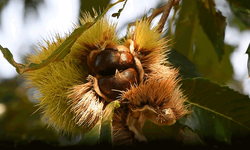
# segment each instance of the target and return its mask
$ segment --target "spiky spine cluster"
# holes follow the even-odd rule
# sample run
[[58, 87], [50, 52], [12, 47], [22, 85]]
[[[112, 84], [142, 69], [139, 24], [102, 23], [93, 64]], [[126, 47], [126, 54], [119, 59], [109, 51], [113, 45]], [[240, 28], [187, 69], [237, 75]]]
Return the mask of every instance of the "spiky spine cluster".
[[167, 62], [166, 58], [167, 46], [168, 41], [161, 37], [162, 34], [157, 32], [158, 26], [156, 26], [152, 28], [151, 27], [150, 23], [146, 20], [142, 20], [138, 22], [136, 22], [135, 30], [128, 33], [128, 39], [132, 39], [134, 42], [135, 55], [140, 59], [141, 63], [146, 74], [150, 73], [155, 70], [150, 66], [155, 65], [161, 65]]
[[186, 99], [182, 92], [177, 84], [178, 84], [178, 80], [175, 79], [175, 76], [167, 77], [162, 76], [164, 75], [159, 75], [148, 79], [143, 83], [136, 87], [136, 86], [131, 87], [122, 97], [123, 99], [128, 100], [128, 106], [131, 110], [135, 110], [140, 109], [147, 105], [154, 109], [159, 115], [161, 114], [163, 109], [164, 110], [169, 108], [173, 111], [176, 120], [180, 119], [181, 117], [187, 113], [186, 106], [185, 108], [184, 103]]
[[[66, 94], [71, 87], [78, 84], [86, 81], [86, 77], [88, 73], [80, 64], [77, 64], [75, 60], [71, 56], [66, 56], [62, 61], [51, 63], [47, 66], [38, 70], [32, 71], [25, 74], [28, 81], [27, 82], [29, 85], [39, 92], [35, 97], [39, 102], [39, 106], [42, 111], [44, 120], [47, 120], [49, 126], [55, 127], [58, 131], [66, 133], [73, 133], [75, 134], [82, 130], [76, 125], [72, 119], [74, 116], [68, 106], [68, 99]], [[61, 38], [57, 36], [55, 41], [49, 42], [48, 40], [45, 45], [40, 45], [40, 47], [37, 51], [38, 55], [29, 55], [27, 59], [28, 63], [40, 63], [48, 57], [66, 38]]]
[[[167, 41], [161, 38], [161, 34], [157, 32], [157, 27], [151, 28], [150, 23], [146, 20], [136, 21], [135, 31], [129, 31], [126, 42], [120, 43], [116, 34], [115, 35], [116, 24], [110, 24], [106, 18], [102, 18], [92, 27], [83, 33], [72, 47], [71, 52], [62, 61], [51, 63], [46, 67], [27, 73], [26, 76], [30, 85], [38, 90], [40, 95], [36, 97], [40, 102], [39, 105], [43, 111], [44, 117], [48, 120], [48, 124], [65, 133], [70, 133], [74, 134], [81, 133], [85, 133], [93, 127], [99, 119], [102, 113], [105, 103], [105, 98], [98, 94], [94, 87], [96, 80], [91, 76], [86, 80], [91, 71], [88, 61], [92, 51], [98, 50], [99, 51], [103, 50], [107, 47], [123, 44], [128, 48], [135, 59], [135, 61], [139, 61], [143, 69], [142, 74], [139, 67], [136, 68], [143, 79], [139, 85], [135, 85], [123, 93], [120, 98], [121, 102], [129, 102], [127, 105], [125, 104], [115, 111], [113, 119], [113, 125], [114, 141], [116, 145], [123, 144], [132, 144], [136, 141], [135, 132], [131, 131], [128, 123], [128, 119], [134, 111], [139, 111], [145, 108], [151, 109], [158, 115], [163, 116], [160, 121], [164, 119], [164, 112], [167, 113], [170, 109], [175, 119], [178, 119], [186, 113], [186, 108], [183, 104], [185, 99], [177, 84], [178, 80], [176, 79], [178, 71], [164, 65], [166, 64]], [[29, 55], [27, 59], [29, 63], [40, 63], [48, 57], [65, 39], [57, 36], [56, 41], [49, 42], [45, 45], [40, 46], [37, 55]], [[86, 12], [81, 20], [82, 25], [83, 23], [95, 20]], [[151, 119], [156, 123], [160, 120], [151, 115]]]
[[[39, 107], [43, 112], [43, 118], [47, 121], [48, 125], [53, 127], [60, 132], [74, 135], [80, 133], [85, 133], [93, 127], [100, 117], [102, 113], [103, 101], [99, 98], [93, 90], [91, 93], [91, 88], [86, 79], [90, 72], [86, 69], [87, 65], [86, 59], [91, 50], [105, 47], [106, 41], [110, 41], [117, 42], [117, 37], [115, 33], [116, 24], [108, 24], [107, 18], [102, 18], [91, 28], [89, 29], [80, 37], [72, 48], [70, 54], [60, 61], [51, 63], [47, 66], [38, 70], [26, 73], [27, 83], [40, 93], [35, 97], [39, 102]], [[47, 59], [50, 54], [59, 47], [66, 38], [62, 38], [57, 35], [55, 41], [46, 41], [45, 45], [40, 44], [37, 50], [37, 55], [29, 55], [27, 59], [28, 63], [40, 63], [44, 60]], [[89, 13], [85, 13], [81, 21], [82, 25], [86, 22], [95, 20]]]
[[[80, 36], [75, 44], [73, 45], [71, 55], [79, 60], [83, 62], [86, 61], [87, 57], [88, 55], [89, 57], [90, 52], [94, 50], [103, 49], [110, 43], [114, 43], [118, 44], [118, 37], [116, 34], [116, 24], [108, 22], [108, 19], [106, 18], [102, 18], [92, 27], [85, 31], [83, 35]], [[89, 15], [91, 14], [87, 13], [84, 13], [82, 18], [80, 20], [81, 24], [83, 24], [87, 22], [93, 22], [94, 20], [95, 19]]]
[[145, 71], [145, 76], [146, 80], [141, 84], [137, 86], [132, 86], [130, 90], [126, 91], [121, 98], [129, 100], [129, 104], [128, 104], [131, 109], [135, 109], [144, 105], [148, 105], [154, 108], [158, 108], [163, 109], [168, 108], [172, 108], [175, 114], [177, 119], [178, 119], [186, 113], [186, 108], [183, 103], [186, 99], [183, 95], [178, 85], [179, 79], [177, 79], [178, 74], [178, 70], [172, 68], [165, 65], [167, 62], [167, 57], [168, 47], [166, 46], [168, 42], [163, 38], [161, 38], [161, 33], [157, 33], [158, 26], [151, 28], [150, 23], [146, 20], [141, 20], [140, 22], [136, 22], [135, 31], [129, 34], [129, 38], [133, 38], [135, 50], [136, 55], [140, 55], [139, 59]]
[[102, 115], [102, 111], [104, 104], [104, 100], [100, 100], [98, 95], [97, 94], [93, 89], [93, 85], [91, 82], [87, 82], [87, 83], [79, 85], [74, 86], [72, 90], [70, 92], [72, 93], [69, 93], [68, 97], [70, 100], [71, 108], [74, 113], [74, 118], [71, 118], [75, 120], [76, 120], [76, 124], [85, 128], [90, 128], [94, 127], [95, 123], [99, 120], [101, 115]]
[[[179, 87], [178, 83], [179, 79], [177, 79], [178, 74], [178, 70], [172, 68], [165, 65], [167, 62], [167, 54], [168, 50], [166, 46], [168, 42], [162, 38], [161, 39], [161, 34], [157, 32], [157, 26], [152, 29], [150, 23], [145, 20], [141, 20], [140, 22], [136, 22], [135, 30], [130, 32], [127, 37], [130, 38], [134, 41], [134, 55], [139, 58], [145, 72], [144, 81], [138, 85], [131, 86], [131, 88], [122, 94], [121, 101], [127, 104], [128, 109], [125, 109], [128, 111], [123, 111], [123, 116], [125, 113], [128, 117], [119, 117], [120, 113], [114, 113], [114, 119], [115, 123], [121, 127], [117, 128], [115, 124], [113, 130], [117, 145], [124, 145], [124, 143], [132, 145], [135, 141], [130, 139], [144, 139], [143, 135], [140, 135], [140, 131], [136, 131], [132, 128], [128, 128], [130, 125], [130, 118], [139, 120], [135, 126], [137, 126], [147, 118], [154, 122], [158, 124], [173, 124], [176, 120], [180, 118], [187, 113], [187, 106], [183, 105], [186, 99]], [[144, 116], [139, 115], [144, 112]], [[121, 110], [117, 110], [118, 112]]]

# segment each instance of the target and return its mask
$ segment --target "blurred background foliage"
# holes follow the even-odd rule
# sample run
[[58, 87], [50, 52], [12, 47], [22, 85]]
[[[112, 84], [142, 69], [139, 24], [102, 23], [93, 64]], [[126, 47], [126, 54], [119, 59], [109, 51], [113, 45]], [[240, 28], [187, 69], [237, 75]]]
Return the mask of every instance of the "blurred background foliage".
[[[230, 85], [230, 87], [242, 93], [243, 92], [242, 83], [233, 78], [234, 71], [230, 60], [230, 56], [237, 46], [228, 44], [224, 42], [224, 36], [226, 25], [228, 25], [243, 31], [250, 29], [250, 2], [242, 0], [226, 0], [227, 4], [231, 6], [232, 15], [226, 18], [215, 8], [215, 4], [213, 0], [190, 0], [186, 1], [181, 1], [181, 5], [175, 6], [173, 19], [168, 19], [169, 28], [164, 36], [173, 39], [171, 43], [172, 50], [168, 60], [176, 67], [180, 67], [180, 73], [184, 78], [201, 77], [207, 78], [213, 81], [226, 85]], [[65, 136], [56, 134], [52, 128], [45, 125], [44, 121], [40, 119], [40, 113], [36, 111], [38, 107], [36, 106], [37, 102], [31, 98], [30, 91], [27, 90], [23, 77], [18, 75], [15, 78], [6, 80], [0, 79], [0, 146], [10, 147], [15, 146], [17, 147], [37, 145], [69, 145], [76, 142], [78, 139], [71, 139]], [[23, 16], [25, 20], [28, 13], [34, 13], [39, 18], [38, 8], [42, 5], [48, 5], [42, 0], [21, 0], [24, 4]], [[110, 0], [94, 0], [88, 1], [80, 0], [80, 10], [92, 12], [92, 8], [99, 9], [105, 8], [110, 2]], [[4, 9], [11, 0], [0, 0], [0, 16]], [[167, 2], [163, 0], [159, 0], [158, 7]], [[142, 17], [143, 13], [131, 17]], [[183, 131], [189, 131], [186, 127]], [[1, 18], [0, 20], [0, 28], [1, 26]], [[123, 27], [126, 27], [126, 22]]]

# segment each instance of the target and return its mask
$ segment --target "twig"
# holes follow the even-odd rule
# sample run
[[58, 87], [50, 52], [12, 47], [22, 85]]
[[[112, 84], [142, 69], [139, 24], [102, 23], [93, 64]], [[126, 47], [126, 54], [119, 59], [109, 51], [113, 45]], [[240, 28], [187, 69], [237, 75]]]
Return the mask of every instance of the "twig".
[[[178, 4], [180, 0], [169, 0], [167, 4], [157, 9], [154, 9], [152, 15], [151, 15], [147, 18], [150, 23], [151, 23], [154, 18], [160, 14], [163, 13], [163, 14], [159, 22], [159, 24], [161, 24], [158, 29], [159, 33], [163, 31], [162, 30], [165, 24], [166, 20], [168, 17], [170, 11], [173, 5], [174, 5]], [[127, 31], [129, 30], [131, 26], [135, 26], [135, 22], [132, 22], [128, 24]], [[145, 17], [144, 15], [143, 17]]]
[[157, 16], [163, 12], [166, 6], [166, 5], [163, 6], [157, 9], [154, 9], [152, 15], [148, 17], [148, 21], [151, 22], [152, 22], [153, 19]]
[[176, 2], [180, 0], [174, 1], [176, 0], [169, 0], [167, 4], [164, 6], [164, 10], [161, 18], [158, 24], [160, 25], [158, 29], [159, 34], [161, 32], [162, 32], [163, 29], [166, 21], [169, 15], [171, 9], [175, 2], [176, 4]]
[[[153, 11], [152, 15], [151, 15], [147, 18], [150, 23], [151, 23], [154, 18], [163, 12], [166, 6], [165, 4], [164, 6], [163, 6], [159, 8], [153, 9]], [[127, 30], [128, 32], [131, 26], [135, 26], [135, 22], [132, 22], [128, 24]], [[142, 18], [146, 17], [146, 16], [145, 14]]]

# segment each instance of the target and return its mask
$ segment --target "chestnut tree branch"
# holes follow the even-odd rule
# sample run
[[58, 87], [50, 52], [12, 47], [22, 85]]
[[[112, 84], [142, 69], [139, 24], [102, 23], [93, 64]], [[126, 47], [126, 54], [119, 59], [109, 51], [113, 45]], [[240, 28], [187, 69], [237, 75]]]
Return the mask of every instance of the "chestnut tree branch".
[[163, 6], [157, 9], [154, 9], [152, 15], [148, 17], [148, 21], [151, 22], [152, 22], [153, 19], [157, 16], [163, 12], [166, 6], [166, 5]]
[[164, 10], [161, 18], [158, 24], [159, 24], [158, 32], [160, 32], [158, 33], [162, 32], [163, 29], [166, 21], [169, 15], [171, 9], [174, 4], [178, 3], [179, 0], [175, 1], [176, 0], [169, 0], [167, 4], [164, 6]]
[[[169, 0], [167, 4], [159, 8], [153, 10], [152, 16], [151, 14], [148, 18], [147, 18], [150, 23], [151, 23], [154, 18], [160, 14], [163, 13], [163, 14], [158, 24], [161, 24], [158, 29], [159, 33], [162, 32], [163, 29], [166, 21], [169, 15], [171, 9], [173, 5], [174, 5], [178, 4], [180, 0]], [[127, 31], [129, 30], [131, 26], [135, 26], [135, 22], [132, 22], [128, 24]]]

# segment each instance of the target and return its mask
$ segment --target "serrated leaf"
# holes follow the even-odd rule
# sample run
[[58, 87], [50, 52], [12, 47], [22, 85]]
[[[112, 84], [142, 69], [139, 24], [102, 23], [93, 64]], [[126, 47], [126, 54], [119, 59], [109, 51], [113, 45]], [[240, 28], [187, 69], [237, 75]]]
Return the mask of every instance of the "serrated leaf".
[[193, 62], [196, 66], [198, 71], [202, 74], [203, 77], [208, 78], [211, 80], [216, 81], [221, 83], [225, 83], [230, 79], [231, 79], [233, 74], [233, 70], [230, 59], [229, 55], [230, 55], [232, 51], [229, 46], [225, 45], [225, 53], [222, 58], [222, 60], [220, 63], [217, 57], [217, 55], [214, 49], [214, 47], [212, 43], [209, 39], [207, 35], [204, 31], [201, 25], [198, 25], [197, 28], [195, 44], [195, 50], [193, 58]]
[[104, 145], [110, 147], [112, 147], [113, 138], [112, 127], [112, 119], [115, 108], [121, 107], [118, 101], [113, 101], [107, 105], [103, 113], [102, 117], [91, 130], [79, 141], [77, 145], [86, 145], [91, 146]]
[[3, 48], [0, 44], [0, 49], [2, 52], [4, 56], [10, 64], [14, 66], [19, 74], [21, 74], [25, 72], [42, 68], [55, 61], [58, 61], [64, 58], [71, 50], [71, 48], [78, 38], [81, 35], [89, 28], [95, 24], [98, 20], [104, 16], [109, 9], [118, 3], [125, 1], [123, 0], [118, 0], [116, 3], [110, 4], [108, 6], [101, 14], [97, 16], [93, 22], [88, 22], [73, 31], [71, 35], [58, 47], [47, 59], [42, 61], [40, 64], [32, 63], [28, 65], [21, 64], [14, 61], [13, 56], [10, 51], [6, 48]]
[[235, 15], [246, 27], [250, 28], [250, 19], [249, 21], [250, 13], [250, 8], [246, 9], [246, 8], [237, 7], [236, 5], [232, 4], [231, 3], [231, 8]]
[[197, 131], [199, 135], [203, 139], [212, 139], [216, 141], [223, 142], [230, 144], [232, 135], [239, 130], [244, 130], [244, 132], [250, 133], [250, 101], [249, 97], [233, 90], [226, 86], [224, 86], [211, 82], [207, 79], [199, 78], [195, 78], [193, 79], [185, 79], [181, 81], [182, 86], [181, 87], [184, 91], [188, 98], [187, 104], [188, 103], [192, 105], [193, 112], [188, 116], [183, 124], [186, 125], [194, 131]]
[[250, 9], [250, 1], [248, 0], [227, 0], [230, 4], [234, 4], [236, 6], [240, 8]]
[[202, 27], [208, 38], [211, 42], [215, 51], [217, 54], [219, 61], [221, 61], [224, 54], [225, 48], [224, 42], [226, 23], [226, 18], [223, 16], [222, 15], [220, 11], [216, 11], [215, 6], [215, 4], [213, 0], [208, 0], [206, 1], [197, 1], [197, 5], [199, 22]]
[[188, 59], [177, 51], [173, 49], [171, 49], [170, 53], [168, 55], [168, 61], [172, 64], [173, 64], [175, 68], [179, 68], [179, 72], [182, 77], [185, 78], [201, 77], [202, 76], [198, 71], [195, 65], [196, 64], [194, 64]]
[[182, 1], [178, 19], [176, 23], [176, 27], [173, 43], [175, 43], [173, 48], [186, 57], [191, 61], [193, 61], [193, 47], [195, 38], [196, 30], [198, 29], [196, 29], [199, 22], [198, 18], [197, 4], [197, 0], [191, 0], [187, 1]]

